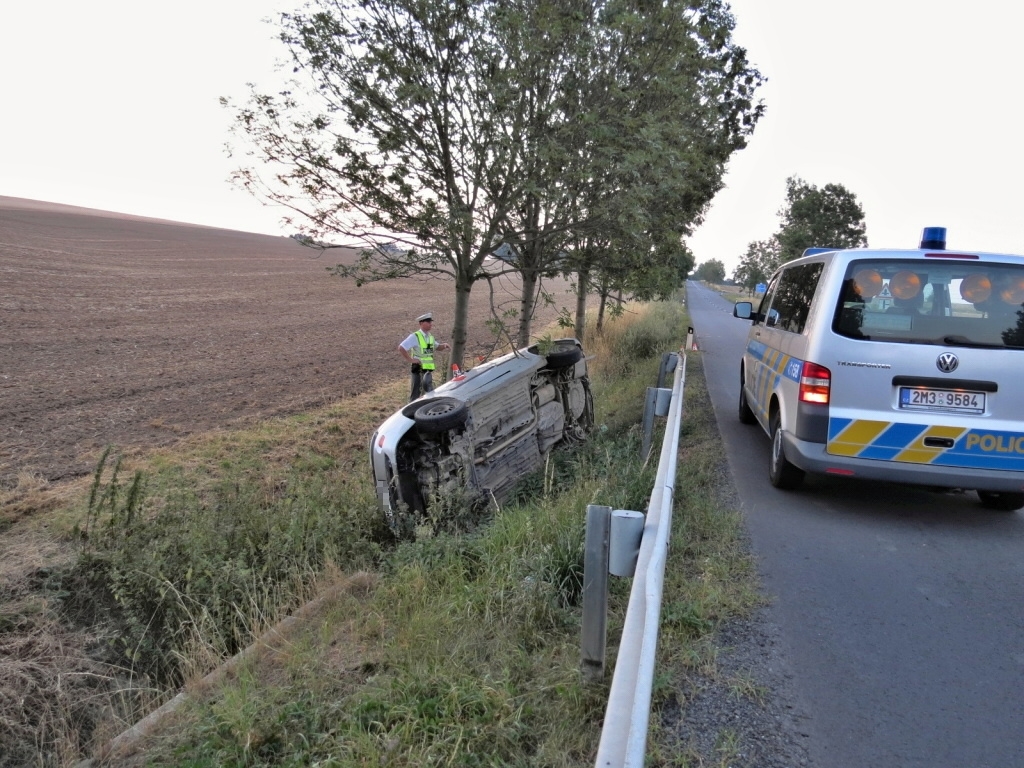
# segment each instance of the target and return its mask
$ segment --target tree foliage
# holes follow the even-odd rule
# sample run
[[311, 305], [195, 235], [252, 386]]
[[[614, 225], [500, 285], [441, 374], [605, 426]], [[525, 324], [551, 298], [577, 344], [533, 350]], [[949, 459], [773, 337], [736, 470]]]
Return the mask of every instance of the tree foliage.
[[821, 247], [841, 249], [867, 246], [866, 226], [863, 211], [854, 194], [840, 184], [828, 184], [819, 189], [796, 176], [786, 179], [786, 204], [778, 211], [780, 230], [768, 239], [749, 243], [747, 249], [733, 275], [734, 279], [752, 293], [756, 285], [765, 282], [780, 264], [801, 256], [806, 248]]
[[[303, 11], [281, 15], [281, 37], [291, 53], [296, 82], [273, 95], [253, 90], [247, 103], [234, 108], [236, 136], [250, 159], [236, 179], [256, 194], [288, 209], [305, 237], [320, 243], [341, 237], [363, 249], [361, 257], [334, 270], [362, 282], [414, 275], [446, 275], [454, 285], [453, 361], [463, 361], [469, 293], [474, 284], [511, 270], [522, 276], [517, 335], [520, 344], [529, 341], [531, 316], [543, 277], [557, 271], [575, 272], [582, 299], [591, 284], [644, 296], [666, 295], [693, 266], [684, 241], [719, 188], [727, 157], [744, 146], [764, 107], [754, 99], [762, 78], [731, 39], [734, 21], [724, 0], [460, 0], [314, 0]], [[513, 257], [500, 263], [488, 258], [500, 247]]]
[[734, 273], [733, 279], [752, 294], [757, 285], [765, 283], [780, 263], [779, 244], [777, 238], [773, 237], [767, 240], [751, 242]]
[[828, 184], [820, 189], [795, 176], [787, 179], [786, 204], [779, 212], [781, 227], [776, 237], [782, 262], [799, 257], [808, 247], [851, 248], [867, 246], [866, 228], [863, 211], [854, 194], [840, 184]]
[[700, 264], [694, 272], [694, 276], [696, 279], [715, 284], [720, 284], [724, 282], [726, 274], [724, 265], [722, 261], [717, 259], [711, 259]]

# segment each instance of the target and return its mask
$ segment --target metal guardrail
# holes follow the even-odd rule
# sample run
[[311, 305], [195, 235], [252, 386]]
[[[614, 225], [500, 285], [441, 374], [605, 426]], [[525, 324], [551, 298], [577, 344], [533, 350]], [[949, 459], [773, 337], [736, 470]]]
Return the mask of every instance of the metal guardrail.
[[[671, 399], [657, 473], [643, 529], [638, 557], [595, 765], [599, 768], [640, 768], [644, 762], [649, 721], [664, 575], [671, 532], [672, 513], [686, 362], [685, 353], [677, 356]], [[603, 669], [603, 638], [601, 638], [601, 665]], [[608, 532], [602, 531], [606, 545]], [[603, 632], [603, 618], [600, 623]]]

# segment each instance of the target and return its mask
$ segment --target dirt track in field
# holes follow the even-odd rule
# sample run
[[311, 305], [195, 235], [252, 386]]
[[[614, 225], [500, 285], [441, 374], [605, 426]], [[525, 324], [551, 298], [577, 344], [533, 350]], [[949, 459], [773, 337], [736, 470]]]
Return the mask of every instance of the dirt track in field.
[[[435, 337], [449, 340], [454, 295], [449, 281], [408, 279], [362, 286], [328, 274], [326, 269], [347, 257], [335, 250], [320, 256], [288, 238], [257, 235], [0, 197], [0, 488], [14, 486], [25, 473], [55, 482], [91, 473], [107, 444], [123, 449], [164, 446], [189, 434], [309, 409], [403, 377], [407, 368], [394, 348], [415, 326], [414, 317], [427, 310], [435, 312]], [[488, 351], [494, 338], [484, 325], [490, 311], [485, 284], [474, 290], [467, 355]], [[500, 302], [516, 305], [518, 284], [506, 283]], [[555, 308], [540, 310], [533, 328], [541, 329], [556, 316]], [[549, 287], [565, 306], [573, 302], [562, 282]]]

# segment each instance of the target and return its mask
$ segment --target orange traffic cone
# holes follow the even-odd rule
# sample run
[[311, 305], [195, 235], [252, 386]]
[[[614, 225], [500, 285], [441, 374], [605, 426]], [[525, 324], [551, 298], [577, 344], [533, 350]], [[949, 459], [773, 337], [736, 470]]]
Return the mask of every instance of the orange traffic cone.
[[465, 375], [461, 371], [457, 364], [452, 364], [452, 380], [455, 381], [461, 380], [465, 378]]

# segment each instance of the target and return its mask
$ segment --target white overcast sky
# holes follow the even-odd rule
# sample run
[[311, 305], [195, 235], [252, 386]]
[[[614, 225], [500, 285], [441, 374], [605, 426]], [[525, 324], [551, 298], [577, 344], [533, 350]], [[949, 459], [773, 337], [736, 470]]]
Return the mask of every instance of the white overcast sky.
[[[947, 226], [949, 248], [1024, 253], [1024, 226], [1021, 221], [1024, 158], [1019, 137], [1024, 115], [1024, 81], [1019, 26], [1013, 4], [988, 0], [954, 4], [948, 0], [734, 0], [735, 38], [768, 81], [760, 93], [768, 108], [747, 149], [732, 158], [723, 189], [690, 244], [699, 262], [719, 258], [731, 273], [749, 243], [775, 233], [787, 177], [795, 174], [814, 185], [843, 184], [861, 200], [871, 246], [915, 247], [924, 226]], [[0, 194], [269, 234], [282, 234], [279, 211], [265, 207], [226, 181], [233, 166], [223, 151], [230, 115], [217, 103], [220, 96], [244, 98], [246, 81], [268, 81], [281, 50], [265, 17], [298, 6], [297, 0], [182, 0], [164, 5], [125, 0], [7, 3], [0, 24]]]

